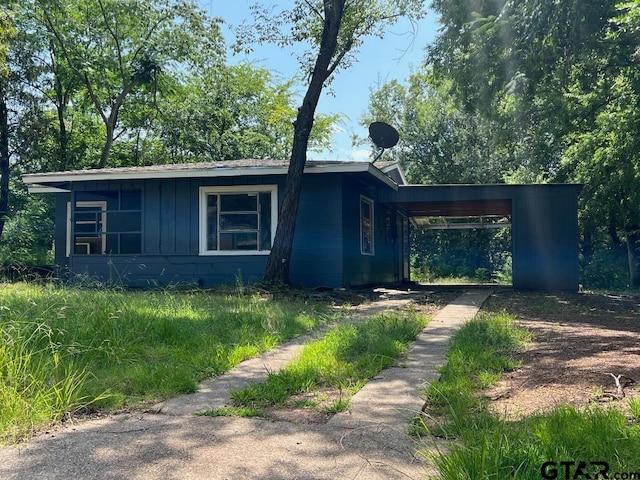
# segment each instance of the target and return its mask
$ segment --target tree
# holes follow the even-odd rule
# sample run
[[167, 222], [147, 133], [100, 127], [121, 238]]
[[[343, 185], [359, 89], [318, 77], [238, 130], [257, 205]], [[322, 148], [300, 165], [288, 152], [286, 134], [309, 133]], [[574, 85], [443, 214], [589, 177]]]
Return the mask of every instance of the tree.
[[629, 284], [633, 288], [640, 288], [640, 173], [640, 140], [637, 133], [640, 128], [640, 77], [638, 73], [637, 48], [638, 33], [640, 29], [640, 2], [629, 2], [620, 5], [621, 11], [612, 20], [612, 28], [607, 40], [615, 43], [599, 61], [600, 66], [589, 83], [577, 83], [571, 92], [586, 114], [580, 116], [579, 127], [571, 138], [571, 143], [564, 157], [564, 167], [573, 173], [573, 178], [585, 184], [582, 221], [585, 237], [600, 229], [606, 229], [613, 244], [626, 244]]
[[637, 47], [640, 28], [640, 4], [637, 0], [629, 1], [608, 0], [599, 2], [526, 0], [505, 1], [451, 0], [435, 0], [434, 7], [441, 15], [443, 32], [429, 49], [428, 62], [439, 81], [449, 84], [448, 91], [468, 112], [480, 114], [486, 121], [495, 122], [496, 130], [506, 132], [502, 145], [514, 155], [513, 169], [506, 177], [529, 181], [577, 181], [585, 184], [580, 213], [583, 258], [588, 262], [593, 252], [594, 238], [607, 234], [611, 245], [626, 245], [630, 285], [640, 287], [640, 224], [637, 191], [639, 157], [635, 154], [640, 104], [640, 79], [637, 74], [639, 64]]
[[8, 106], [9, 72], [8, 57], [9, 45], [15, 33], [11, 12], [3, 5], [0, 9], [0, 238], [2, 235], [8, 212], [9, 198], [9, 177], [10, 171], [9, 138], [9, 115]]
[[85, 2], [72, 2], [35, 0], [43, 22], [51, 37], [51, 41], [56, 43], [67, 66], [80, 80], [85, 89], [89, 101], [102, 121], [105, 129], [105, 138], [99, 162], [95, 166], [102, 168], [108, 165], [110, 151], [117, 137], [123, 134], [119, 129], [119, 117], [128, 97], [135, 92], [155, 93], [159, 75], [173, 63], [202, 63], [219, 64], [223, 58], [221, 37], [217, 22], [210, 19], [187, 0], [156, 0], [149, 2], [134, 0], [89, 0]]
[[454, 98], [448, 95], [446, 85], [433, 85], [429, 72], [412, 74], [405, 85], [396, 80], [382, 85], [372, 93], [367, 114], [363, 117], [362, 122], [365, 126], [375, 120], [386, 121], [397, 127], [400, 134], [400, 142], [390, 154], [401, 163], [409, 181], [413, 183], [426, 184], [470, 183], [493, 183], [502, 181], [502, 173], [507, 165], [512, 161], [511, 156], [502, 153], [496, 146], [496, 132], [492, 123], [473, 113], [463, 111]]
[[[184, 161], [209, 161], [254, 158], [284, 158], [291, 149], [293, 130], [292, 126], [296, 113], [291, 81], [279, 81], [268, 70], [248, 64], [243, 64], [200, 69], [187, 77], [183, 83], [174, 87], [175, 95], [159, 102], [158, 108], [160, 112], [157, 122], [161, 126], [162, 149], [173, 163]], [[337, 118], [322, 115], [320, 128], [314, 128], [310, 148], [321, 148], [328, 145], [328, 131]]]
[[279, 14], [254, 6], [256, 23], [240, 32], [245, 46], [253, 41], [263, 42], [267, 41], [276, 42], [285, 47], [295, 42], [309, 42], [314, 49], [303, 54], [300, 60], [309, 77], [307, 89], [294, 122], [294, 133], [287, 178], [274, 241], [266, 266], [264, 279], [267, 283], [290, 284], [290, 261], [302, 182], [309, 140], [314, 122], [315, 110], [325, 85], [337, 69], [348, 67], [358, 47], [368, 35], [383, 35], [385, 26], [394, 22], [401, 16], [409, 15], [416, 18], [423, 14], [423, 1], [408, 0], [381, 1], [377, 0], [297, 0], [292, 9]]

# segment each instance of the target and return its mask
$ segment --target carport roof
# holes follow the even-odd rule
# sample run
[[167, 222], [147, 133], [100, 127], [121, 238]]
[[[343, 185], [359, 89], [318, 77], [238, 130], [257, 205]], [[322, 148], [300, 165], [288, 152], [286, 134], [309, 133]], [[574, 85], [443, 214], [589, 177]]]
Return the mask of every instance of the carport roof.
[[[429, 217], [501, 217], [510, 218], [512, 211], [512, 204], [514, 200], [521, 198], [544, 196], [548, 197], [564, 195], [569, 190], [579, 192], [581, 185], [577, 184], [539, 184], [535, 185], [493, 184], [452, 184], [448, 185], [400, 185], [397, 191], [381, 191], [380, 202], [396, 205], [409, 217], [415, 219]], [[416, 221], [422, 224], [429, 223], [424, 221]]]

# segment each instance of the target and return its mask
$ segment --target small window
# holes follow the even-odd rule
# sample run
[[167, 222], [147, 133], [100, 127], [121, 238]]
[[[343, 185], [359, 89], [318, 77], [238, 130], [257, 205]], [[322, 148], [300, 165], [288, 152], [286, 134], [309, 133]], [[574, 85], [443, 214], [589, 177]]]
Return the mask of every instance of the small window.
[[362, 255], [374, 255], [374, 205], [372, 200], [361, 195], [360, 204], [360, 229], [361, 251]]
[[201, 223], [200, 228], [200, 254], [228, 254], [232, 253], [263, 254], [269, 253], [275, 232], [277, 212], [277, 190], [275, 186], [257, 186], [253, 187], [202, 187], [200, 198]]
[[136, 190], [124, 191], [92, 192], [76, 192], [73, 204], [69, 203], [67, 211], [67, 255], [137, 254], [141, 253], [141, 190]]

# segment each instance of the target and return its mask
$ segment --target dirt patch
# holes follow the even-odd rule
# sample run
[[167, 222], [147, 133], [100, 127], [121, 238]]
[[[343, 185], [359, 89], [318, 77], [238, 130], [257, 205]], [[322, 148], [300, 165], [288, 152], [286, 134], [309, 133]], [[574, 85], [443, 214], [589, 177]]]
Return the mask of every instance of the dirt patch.
[[299, 424], [325, 424], [340, 409], [339, 406], [343, 401], [346, 404], [351, 396], [349, 392], [344, 392], [333, 389], [322, 389], [317, 391], [302, 394], [294, 395], [289, 398], [285, 405], [278, 407], [272, 407], [267, 411], [265, 416], [276, 421], [286, 421]]
[[[492, 410], [511, 418], [526, 416], [567, 404], [580, 408], [593, 402], [610, 404], [626, 410], [629, 399], [640, 395], [635, 381], [640, 382], [640, 296], [583, 293], [579, 294], [516, 293], [508, 291], [494, 293], [482, 308], [488, 311], [506, 311], [515, 314], [519, 323], [533, 332], [534, 340], [529, 347], [514, 356], [522, 362], [522, 368], [506, 374], [502, 380], [486, 392]], [[620, 399], [613, 377], [609, 374], [619, 375], [624, 389], [624, 397]]]

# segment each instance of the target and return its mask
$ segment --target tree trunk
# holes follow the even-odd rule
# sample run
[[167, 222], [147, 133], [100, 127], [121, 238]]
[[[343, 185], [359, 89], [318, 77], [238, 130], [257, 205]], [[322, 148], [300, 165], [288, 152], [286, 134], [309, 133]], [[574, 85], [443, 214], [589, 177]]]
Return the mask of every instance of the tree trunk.
[[111, 149], [114, 142], [114, 128], [107, 124], [106, 127], [106, 135], [105, 142], [102, 149], [100, 161], [97, 168], [105, 168], [107, 165]]
[[67, 100], [67, 95], [64, 93], [61, 81], [57, 75], [55, 75], [55, 64], [54, 67], [56, 100], [56, 107], [59, 131], [59, 144], [58, 165], [57, 169], [63, 171], [68, 169], [68, 135], [66, 127], [65, 115], [68, 101]]
[[633, 226], [626, 229], [627, 248], [628, 256], [630, 288], [640, 288], [640, 226]]
[[59, 130], [59, 154], [58, 163], [59, 165], [58, 170], [65, 171], [68, 167], [68, 134], [66, 128], [66, 124], [64, 116], [65, 114], [65, 107], [59, 104], [57, 106], [57, 110]]
[[268, 258], [264, 278], [265, 283], [290, 285], [290, 263], [304, 169], [306, 162], [308, 145], [316, 108], [325, 82], [330, 74], [329, 66], [337, 47], [337, 40], [341, 25], [344, 9], [344, 0], [324, 0], [324, 24], [322, 40], [308, 88], [294, 123], [294, 133], [293, 144], [282, 203], [279, 213], [278, 224], [271, 252]]
[[0, 86], [0, 238], [1, 238], [8, 212], [9, 196], [9, 176], [10, 172], [9, 155], [9, 139], [8, 110], [4, 93], [2, 86]]

